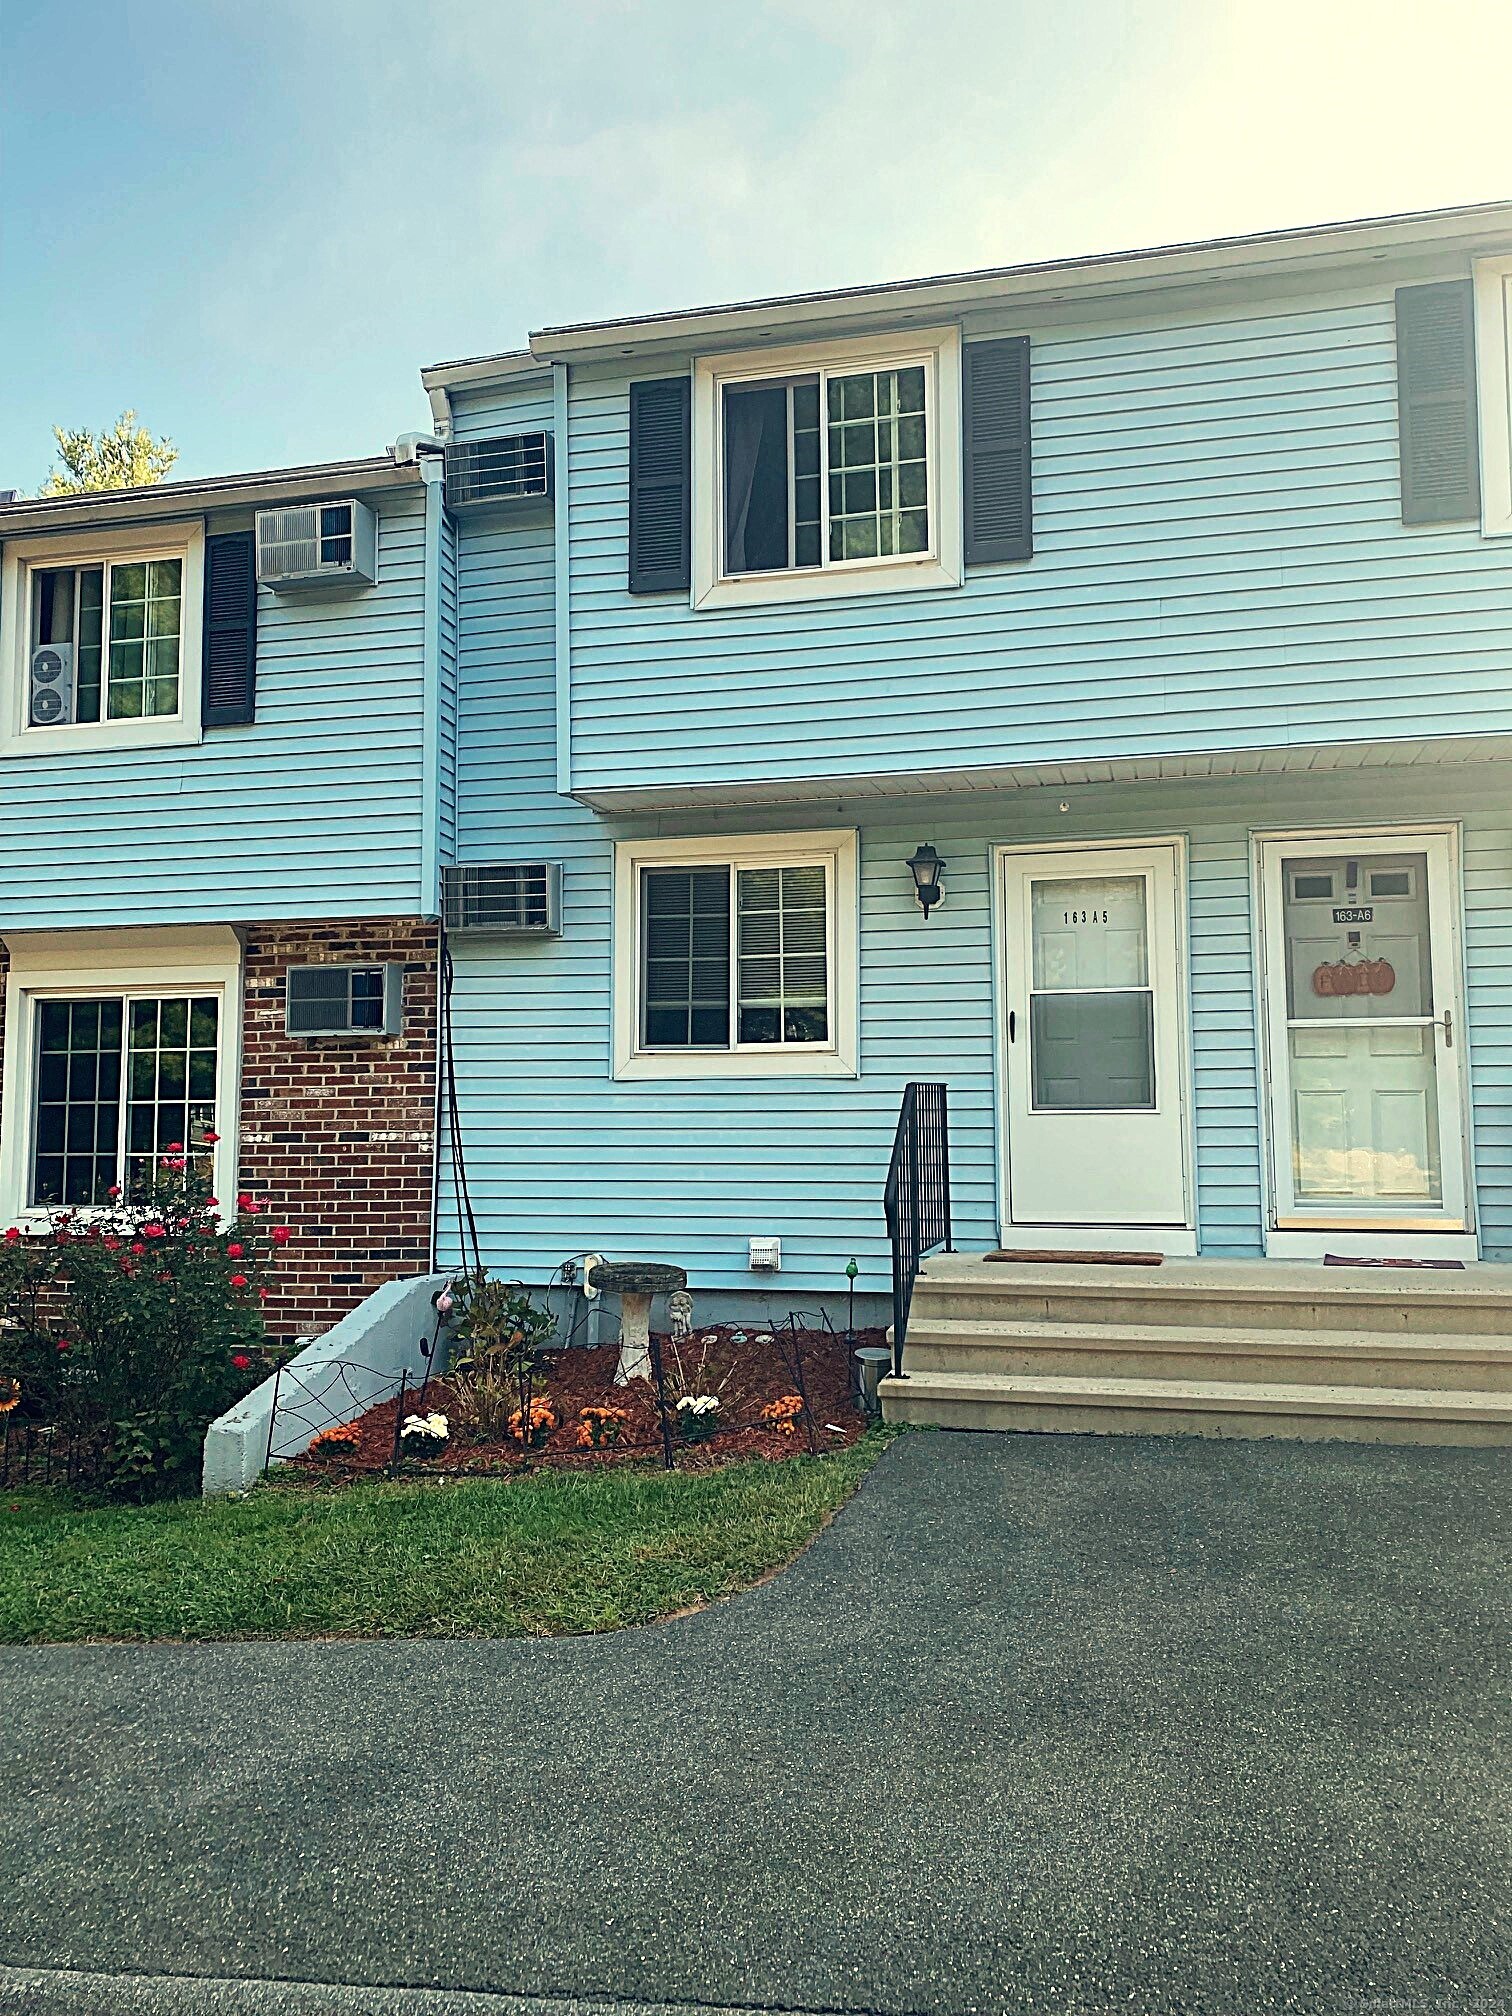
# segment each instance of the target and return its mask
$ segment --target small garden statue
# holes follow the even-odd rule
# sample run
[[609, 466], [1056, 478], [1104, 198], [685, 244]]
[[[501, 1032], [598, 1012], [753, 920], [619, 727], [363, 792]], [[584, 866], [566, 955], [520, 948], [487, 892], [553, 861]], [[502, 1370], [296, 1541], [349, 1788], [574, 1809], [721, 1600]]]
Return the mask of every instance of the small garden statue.
[[666, 1298], [671, 1340], [675, 1344], [685, 1343], [691, 1339], [693, 1324], [693, 1300], [690, 1292], [685, 1288], [674, 1291]]

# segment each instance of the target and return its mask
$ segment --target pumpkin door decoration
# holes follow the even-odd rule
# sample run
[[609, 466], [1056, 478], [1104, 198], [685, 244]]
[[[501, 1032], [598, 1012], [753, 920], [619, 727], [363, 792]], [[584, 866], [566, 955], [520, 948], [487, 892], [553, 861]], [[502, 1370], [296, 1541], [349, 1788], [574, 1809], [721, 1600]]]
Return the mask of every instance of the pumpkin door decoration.
[[1313, 993], [1322, 997], [1359, 996], [1387, 996], [1395, 990], [1396, 978], [1393, 966], [1386, 959], [1368, 959], [1352, 962], [1342, 961], [1321, 963], [1313, 972], [1311, 982]]

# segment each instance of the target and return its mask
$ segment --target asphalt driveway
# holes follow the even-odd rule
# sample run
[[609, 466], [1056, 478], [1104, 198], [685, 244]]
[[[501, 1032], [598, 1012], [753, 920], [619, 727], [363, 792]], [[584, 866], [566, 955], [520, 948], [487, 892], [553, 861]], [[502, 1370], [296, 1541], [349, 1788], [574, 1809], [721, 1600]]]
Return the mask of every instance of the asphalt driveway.
[[[586, 2009], [599, 2004], [874, 2012], [1039, 2012], [1500, 2011], [1512, 2005], [1512, 1713], [1508, 1583], [1512, 1474], [1505, 1452], [919, 1433], [901, 1440], [814, 1549], [774, 1582], [708, 1612], [640, 1632], [572, 1641], [40, 1649], [0, 1656], [0, 2009], [87, 2012]], [[514, 2001], [251, 1986], [272, 1982], [486, 1990]]]

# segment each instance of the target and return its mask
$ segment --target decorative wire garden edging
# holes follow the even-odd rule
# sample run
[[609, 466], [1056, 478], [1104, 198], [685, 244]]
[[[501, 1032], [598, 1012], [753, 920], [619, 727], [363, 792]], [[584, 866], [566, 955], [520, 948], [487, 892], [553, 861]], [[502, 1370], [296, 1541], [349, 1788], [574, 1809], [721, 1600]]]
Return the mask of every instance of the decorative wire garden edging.
[[[289, 1367], [281, 1365], [275, 1370], [263, 1474], [276, 1462], [306, 1454], [317, 1435], [355, 1420], [392, 1399], [396, 1401], [393, 1441], [388, 1467], [391, 1475], [401, 1456], [400, 1437], [407, 1396], [412, 1395], [416, 1409], [424, 1404], [445, 1323], [439, 1312], [431, 1336], [417, 1339], [417, 1348], [426, 1368], [418, 1385], [412, 1385], [408, 1366], [395, 1375], [352, 1359], [337, 1357], [285, 1380]], [[326, 1374], [318, 1389], [310, 1382]], [[357, 1381], [365, 1382], [359, 1392]]]
[[103, 1472], [109, 1443], [104, 1435], [71, 1437], [57, 1424], [18, 1421], [6, 1414], [0, 1427], [0, 1488], [61, 1485], [71, 1488], [95, 1484]]
[[[397, 1372], [345, 1356], [282, 1367], [274, 1375], [263, 1467], [316, 1454], [331, 1459], [332, 1475], [394, 1475], [399, 1469], [442, 1476], [574, 1464], [603, 1454], [656, 1459], [664, 1472], [678, 1469], [680, 1450], [696, 1451], [715, 1434], [778, 1430], [817, 1457], [827, 1445], [827, 1433], [846, 1432], [818, 1417], [815, 1380], [819, 1378], [825, 1406], [858, 1405], [853, 1388], [843, 1399], [834, 1389], [834, 1358], [850, 1360], [851, 1331], [841, 1334], [825, 1309], [790, 1309], [780, 1318], [769, 1308], [763, 1330], [751, 1323], [750, 1334], [722, 1324], [729, 1345], [762, 1347], [787, 1375], [786, 1408], [746, 1386], [747, 1363], [738, 1353], [712, 1390], [726, 1397], [717, 1425], [698, 1434], [676, 1403], [679, 1392], [693, 1390], [677, 1334], [650, 1333], [649, 1375], [637, 1398], [627, 1389], [581, 1385], [565, 1369], [576, 1356], [570, 1341], [539, 1353], [533, 1371], [523, 1375], [515, 1422], [524, 1422], [538, 1406], [553, 1417], [539, 1441], [512, 1428], [509, 1437], [474, 1433], [452, 1409], [452, 1395], [438, 1396], [450, 1416], [451, 1433], [434, 1443], [402, 1435], [410, 1411], [424, 1414], [428, 1393], [446, 1361], [439, 1353], [443, 1333], [456, 1323], [449, 1292], [441, 1290], [433, 1335], [416, 1339], [423, 1377], [410, 1365]], [[356, 1427], [358, 1434], [325, 1441], [328, 1430]], [[611, 1340], [601, 1339], [595, 1349], [613, 1351]], [[577, 1442], [569, 1442], [576, 1414]]]

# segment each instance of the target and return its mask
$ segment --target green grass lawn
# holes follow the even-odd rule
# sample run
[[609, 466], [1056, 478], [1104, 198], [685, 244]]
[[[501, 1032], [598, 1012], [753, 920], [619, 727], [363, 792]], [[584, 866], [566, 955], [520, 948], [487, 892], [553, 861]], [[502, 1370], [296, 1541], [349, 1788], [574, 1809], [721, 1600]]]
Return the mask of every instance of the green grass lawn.
[[743, 1587], [793, 1556], [852, 1492], [888, 1438], [883, 1430], [836, 1454], [684, 1474], [637, 1468], [537, 1473], [517, 1479], [371, 1483], [322, 1491], [263, 1485], [244, 1498], [177, 1502], [138, 1508], [91, 1507], [38, 1491], [0, 1497], [0, 1643], [326, 1636], [515, 1636], [600, 1631], [644, 1622]]

